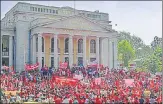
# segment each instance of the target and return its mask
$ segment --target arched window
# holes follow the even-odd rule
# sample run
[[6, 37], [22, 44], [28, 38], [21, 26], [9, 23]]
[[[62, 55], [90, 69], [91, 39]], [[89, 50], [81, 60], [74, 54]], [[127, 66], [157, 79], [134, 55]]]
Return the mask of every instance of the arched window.
[[78, 53], [83, 53], [83, 39], [79, 39], [78, 42]]
[[[54, 52], [54, 38], [51, 38], [51, 52]], [[59, 49], [59, 40], [57, 38], [57, 44], [58, 52], [60, 52]]]
[[69, 38], [66, 38], [65, 41], [65, 53], [68, 53], [69, 51]]
[[51, 52], [54, 52], [54, 38], [51, 38]]
[[38, 52], [38, 37], [36, 37], [36, 52]]
[[57, 45], [58, 53], [60, 53], [59, 43], [59, 39], [57, 39]]
[[42, 67], [46, 66], [44, 64], [44, 57], [42, 57]]
[[42, 36], [42, 52], [44, 52], [44, 38]]
[[96, 41], [92, 39], [90, 42], [90, 53], [96, 53]]

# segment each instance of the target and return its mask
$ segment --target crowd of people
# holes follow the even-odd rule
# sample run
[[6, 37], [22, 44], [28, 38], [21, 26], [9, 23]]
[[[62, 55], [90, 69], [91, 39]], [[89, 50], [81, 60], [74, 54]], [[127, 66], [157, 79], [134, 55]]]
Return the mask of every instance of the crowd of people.
[[[3, 95], [1, 99], [3, 103], [11, 103], [15, 102], [19, 103], [24, 102], [38, 102], [53, 103], [60, 104], [58, 103], [80, 104], [88, 104], [97, 103], [101, 104], [112, 103], [121, 103], [119, 104], [128, 103], [138, 103], [142, 104], [144, 103], [148, 104], [161, 103], [162, 99], [161, 90], [162, 92], [161, 85], [161, 75], [156, 75], [152, 76], [150, 73], [144, 72], [139, 72], [132, 70], [126, 71], [122, 69], [118, 69], [100, 68], [86, 67], [88, 68], [80, 67], [74, 67], [71, 69], [62, 69], [60, 68], [56, 70], [50, 68], [45, 70], [43, 67], [41, 70], [30, 71], [30, 72], [25, 71], [21, 73], [9, 72], [8, 71], [1, 74], [0, 79], [1, 77], [1, 90]], [[55, 80], [60, 78], [71, 79], [77, 81], [72, 84], [64, 82], [65, 83]], [[128, 85], [125, 81], [125, 79], [133, 80], [132, 84]], [[79, 79], [74, 79], [74, 75], [79, 75], [82, 77]], [[16, 94], [11, 93], [7, 94], [5, 92], [7, 91], [16, 91]], [[97, 84], [96, 79], [100, 79]]]

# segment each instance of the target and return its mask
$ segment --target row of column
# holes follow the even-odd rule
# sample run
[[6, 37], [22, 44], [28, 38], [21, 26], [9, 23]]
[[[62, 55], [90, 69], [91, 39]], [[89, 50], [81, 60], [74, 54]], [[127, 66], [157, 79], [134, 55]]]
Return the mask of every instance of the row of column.
[[[110, 65], [108, 66], [112, 65], [109, 63], [113, 61], [112, 59], [114, 58], [111, 58], [112, 56], [113, 55], [111, 49], [112, 51], [111, 46], [112, 48], [111, 44], [109, 43], [111, 45], [106, 45], [108, 44], [108, 39], [107, 37], [107, 41], [105, 41], [102, 45], [103, 50], [100, 51], [103, 51], [102, 55], [101, 59], [102, 57], [102, 63], [106, 64], [104, 65]], [[73, 64], [73, 36], [71, 35], [69, 35], [69, 64], [71, 68]], [[58, 68], [58, 55], [57, 42], [58, 36], [56, 33], [54, 36], [54, 67]], [[42, 42], [42, 36], [39, 36], [41, 34], [38, 34], [38, 55], [37, 53], [38, 59], [39, 64], [40, 62], [40, 69], [42, 65], [42, 44], [41, 46]], [[86, 43], [87, 37], [85, 36], [81, 37], [83, 38], [83, 65], [86, 66], [87, 64], [86, 49], [86, 45], [87, 41]], [[100, 54], [99, 50], [100, 50], [99, 44], [102, 44], [98, 41], [100, 41], [100, 37], [96, 37], [96, 59], [99, 64], [100, 62]], [[33, 39], [33, 61], [35, 64], [36, 60], [36, 36], [34, 36]], [[112, 60], [107, 59], [105, 59], [109, 57]], [[108, 56], [105, 55], [108, 54]], [[106, 48], [109, 47], [111, 48]], [[115, 46], [114, 48], [116, 48]], [[113, 64], [112, 66], [114, 66]], [[106, 62], [103, 62], [104, 61]]]
[[[103, 42], [101, 43], [99, 43], [99, 37], [96, 37], [96, 59], [98, 63], [99, 63], [103, 63], [105, 65], [109, 65], [110, 68], [116, 68], [117, 64], [117, 52], [118, 54], [117, 48], [117, 44], [116, 39], [111, 39], [105, 38]], [[73, 64], [73, 37], [71, 34], [69, 37], [69, 64], [71, 68]], [[42, 36], [39, 36], [41, 34], [38, 34], [38, 55], [37, 53], [38, 59], [39, 64], [40, 62], [40, 69], [42, 65]], [[13, 64], [13, 38], [11, 35], [9, 38], [9, 66], [12, 66]], [[57, 45], [57, 41], [58, 35], [56, 35], [58, 34], [54, 35], [54, 67], [58, 67], [58, 56]], [[83, 36], [83, 64], [85, 67], [87, 63], [86, 59], [87, 61], [86, 54], [86, 43], [87, 37], [85, 36]], [[32, 47], [33, 47], [32, 51], [33, 59], [33, 63], [36, 63], [36, 36], [37, 35], [33, 36], [33, 42]], [[99, 50], [103, 51], [101, 53], [101, 62], [100, 61], [100, 54]], [[100, 49], [99, 44], [103, 45], [102, 46], [102, 49]], [[107, 43], [109, 45], [107, 46]], [[107, 56], [108, 58], [108, 59], [106, 58]], [[108, 47], [109, 47], [110, 48], [106, 48]]]

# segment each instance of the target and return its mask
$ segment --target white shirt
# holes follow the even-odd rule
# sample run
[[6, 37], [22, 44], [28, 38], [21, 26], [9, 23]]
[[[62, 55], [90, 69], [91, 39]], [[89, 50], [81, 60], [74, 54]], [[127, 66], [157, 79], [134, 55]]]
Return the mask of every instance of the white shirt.
[[67, 98], [65, 99], [64, 99], [62, 103], [67, 104], [69, 103], [69, 99]]

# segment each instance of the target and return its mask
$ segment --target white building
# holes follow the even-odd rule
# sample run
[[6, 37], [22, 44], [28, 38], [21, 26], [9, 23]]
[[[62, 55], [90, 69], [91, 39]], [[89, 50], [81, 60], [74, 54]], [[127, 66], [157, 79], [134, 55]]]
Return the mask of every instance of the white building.
[[50, 66], [58, 67], [58, 63], [64, 61], [69, 60], [70, 68], [74, 64], [79, 64], [81, 61], [85, 67], [87, 63], [87, 60], [91, 61], [96, 60], [99, 64], [103, 64], [105, 66], [109, 66], [109, 68], [117, 68], [117, 32], [112, 29], [111, 21], [109, 21], [109, 15], [106, 13], [102, 13], [98, 11], [90, 12], [92, 11], [75, 10], [70, 7], [59, 7], [47, 6], [18, 2], [12, 9], [7, 12], [2, 20], [1, 24], [2, 46], [2, 64], [15, 67], [15, 69], [19, 71], [24, 69], [24, 64], [28, 62], [29, 63], [33, 63], [40, 62], [40, 67], [45, 65]]

